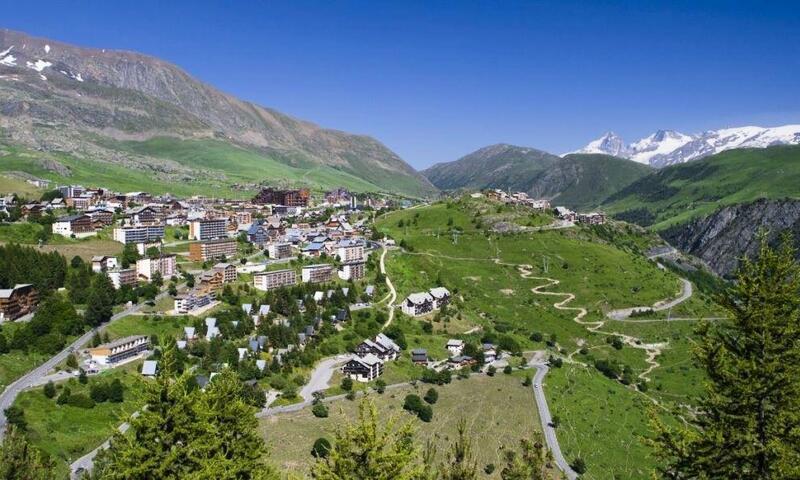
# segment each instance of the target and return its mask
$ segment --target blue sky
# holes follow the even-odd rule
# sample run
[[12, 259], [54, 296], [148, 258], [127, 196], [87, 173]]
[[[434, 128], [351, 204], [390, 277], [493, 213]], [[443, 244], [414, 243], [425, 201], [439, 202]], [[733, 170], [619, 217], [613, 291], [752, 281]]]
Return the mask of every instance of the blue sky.
[[772, 125], [800, 122], [800, 9], [797, 2], [703, 1], [487, 2], [345, 1], [341, 2], [147, 1], [122, 1], [0, 2], [0, 26], [79, 45], [140, 51], [176, 63], [193, 75], [229, 93], [332, 128], [375, 136], [417, 168], [455, 159], [487, 144], [506, 142], [560, 153], [579, 147], [610, 129], [632, 141], [663, 127], [691, 133], [707, 129], [749, 124]]

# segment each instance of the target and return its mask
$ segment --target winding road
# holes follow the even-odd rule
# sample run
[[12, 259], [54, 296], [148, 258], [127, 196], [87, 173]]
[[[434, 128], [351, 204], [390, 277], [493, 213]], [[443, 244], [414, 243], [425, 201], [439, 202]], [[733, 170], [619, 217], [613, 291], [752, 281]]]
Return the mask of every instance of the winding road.
[[541, 363], [530, 364], [537, 370], [533, 380], [533, 389], [544, 437], [547, 445], [553, 456], [553, 458], [559, 468], [563, 471], [566, 478], [570, 480], [578, 479], [578, 475], [571, 467], [563, 455], [556, 434], [556, 430], [552, 423], [552, 418], [543, 389], [543, 380], [549, 370], [548, 365]]
[[395, 307], [394, 303], [397, 298], [397, 292], [386, 271], [385, 264], [385, 258], [388, 252], [388, 250], [384, 244], [380, 260], [380, 272], [384, 275], [387, 287], [389, 288], [390, 294], [389, 292], [390, 297], [387, 305], [388, 313], [388, 318], [383, 327], [384, 330], [392, 323], [395, 313]]
[[[79, 350], [82, 346], [89, 342], [96, 331], [119, 319], [137, 312], [147, 304], [143, 302], [132, 306], [112, 316], [110, 320], [93, 329], [86, 332], [61, 351], [37, 367], [27, 373], [6, 387], [0, 395], [0, 440], [2, 440], [6, 427], [7, 420], [4, 411], [13, 404], [18, 394], [24, 390], [41, 384], [41, 379], [47, 375], [49, 371], [65, 360], [72, 353]], [[165, 291], [156, 296], [155, 302], [169, 294]]]

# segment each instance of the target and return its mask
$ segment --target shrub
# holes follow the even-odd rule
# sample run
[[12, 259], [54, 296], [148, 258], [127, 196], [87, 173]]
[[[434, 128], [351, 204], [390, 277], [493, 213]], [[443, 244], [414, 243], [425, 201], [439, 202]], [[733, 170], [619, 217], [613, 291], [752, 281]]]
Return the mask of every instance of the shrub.
[[352, 378], [348, 377], [344, 377], [346, 378], [343, 378], [340, 385], [342, 389], [343, 390], [347, 391], [351, 391], [353, 387], [353, 382]]
[[574, 471], [580, 475], [585, 473], [587, 469], [586, 463], [585, 462], [581, 457], [577, 457], [573, 462], [571, 466]]
[[419, 412], [419, 411], [423, 405], [422, 401], [418, 395], [414, 394], [408, 394], [404, 400], [403, 408], [408, 411], [415, 413]]
[[418, 418], [424, 422], [429, 422], [432, 420], [433, 412], [431, 405], [423, 405], [421, 409], [417, 413]]
[[108, 401], [115, 403], [122, 403], [124, 400], [124, 387], [122, 383], [119, 379], [114, 379], [108, 387]]
[[67, 403], [71, 395], [71, 392], [69, 387], [64, 387], [64, 388], [61, 393], [58, 397], [56, 401], [56, 403], [62, 405]]
[[319, 404], [314, 405], [312, 409], [312, 412], [315, 417], [320, 418], [327, 418], [329, 414], [328, 408], [323, 404], [321, 403], [317, 403]]
[[550, 422], [553, 428], [558, 428], [560, 425], [560, 418], [558, 415], [554, 415], [551, 419], [551, 422]]
[[386, 387], [386, 383], [383, 379], [378, 379], [375, 383], [375, 390], [380, 394], [384, 393]]
[[512, 369], [511, 365], [506, 365], [503, 370], [503, 373], [509, 375], [513, 372], [513, 367]]
[[351, 390], [347, 393], [346, 398], [346, 399], [351, 401], [355, 400], [356, 396], [356, 392], [353, 390]]
[[75, 394], [70, 396], [67, 402], [68, 405], [80, 408], [89, 409], [94, 408], [96, 402], [89, 397], [83, 394]]
[[494, 464], [490, 463], [485, 466], [483, 470], [487, 475], [491, 475], [495, 470], [495, 468], [496, 468]]
[[533, 332], [530, 336], [530, 340], [534, 342], [542, 342], [544, 338], [542, 333], [540, 332]]
[[52, 381], [49, 381], [45, 386], [43, 390], [44, 395], [48, 398], [50, 399], [54, 398], [56, 394], [56, 390], [55, 386]]
[[487, 368], [487, 372], [486, 372], [488, 376], [494, 376], [496, 372], [496, 368], [494, 366], [490, 366]]
[[532, 379], [530, 375], [526, 375], [526, 376], [523, 382], [522, 383], [523, 386], [527, 387], [532, 385]]
[[332, 447], [330, 442], [326, 438], [320, 437], [314, 443], [311, 452], [312, 456], [316, 458], [327, 458], [328, 455]]
[[426, 393], [424, 397], [425, 402], [429, 404], [435, 404], [438, 400], [438, 393], [434, 388], [430, 388]]
[[93, 401], [97, 403], [101, 403], [107, 401], [109, 396], [108, 388], [107, 384], [98, 382], [94, 382], [90, 387], [90, 397]]

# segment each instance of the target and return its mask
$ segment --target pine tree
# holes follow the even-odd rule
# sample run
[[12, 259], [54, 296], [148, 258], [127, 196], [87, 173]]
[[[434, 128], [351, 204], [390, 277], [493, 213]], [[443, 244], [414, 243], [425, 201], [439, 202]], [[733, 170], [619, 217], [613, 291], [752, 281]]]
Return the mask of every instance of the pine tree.
[[5, 434], [4, 440], [0, 447], [0, 478], [6, 480], [47, 480], [52, 478], [52, 465], [44, 457], [38, 449], [30, 444], [22, 431], [14, 426], [9, 426]]
[[462, 418], [457, 425], [457, 437], [451, 446], [447, 456], [447, 463], [441, 468], [441, 480], [473, 480], [478, 478], [478, 467], [472, 451], [472, 442], [468, 435], [466, 425], [466, 421]]
[[420, 460], [420, 453], [415, 444], [414, 431], [409, 423], [397, 428], [395, 418], [379, 422], [376, 406], [370, 400], [363, 400], [359, 405], [358, 423], [347, 425], [336, 432], [333, 444], [326, 459], [318, 459], [312, 470], [312, 478], [322, 480], [417, 480], [424, 473]]
[[85, 318], [86, 322], [93, 326], [97, 326], [109, 320], [113, 314], [114, 297], [115, 298], [113, 285], [108, 277], [102, 274], [94, 275], [87, 297], [87, 308], [85, 314]]
[[763, 235], [757, 261], [743, 259], [736, 283], [726, 293], [721, 300], [731, 319], [713, 325], [705, 324], [699, 328], [699, 345], [696, 352], [697, 363], [706, 371], [708, 378], [705, 394], [699, 400], [698, 413], [686, 428], [670, 428], [653, 415], [655, 437], [651, 440], [666, 463], [661, 473], [664, 478], [685, 479], [693, 478], [782, 479], [800, 478], [800, 340], [800, 268], [795, 260], [795, 252], [788, 237], [777, 250], [769, 247]]
[[53, 382], [49, 381], [45, 386], [43, 389], [43, 392], [46, 397], [50, 399], [54, 398], [57, 392], [56, 393], [56, 388]]
[[256, 429], [258, 425], [254, 409], [244, 402], [243, 385], [232, 370], [224, 369], [204, 391], [192, 388], [188, 373], [176, 379], [161, 375], [150, 387], [146, 395], [147, 408], [137, 417], [131, 420], [130, 435], [115, 434], [108, 449], [99, 455], [94, 465], [97, 478], [112, 480], [141, 480], [155, 478], [173, 480], [186, 478], [209, 479], [232, 479], [272, 480], [278, 478], [273, 470], [265, 463], [266, 445]]
[[520, 441], [520, 451], [517, 452], [511, 449], [506, 449], [505, 454], [506, 465], [501, 472], [501, 480], [544, 480], [552, 478], [547, 469], [547, 453], [538, 434], [532, 439], [524, 439]]

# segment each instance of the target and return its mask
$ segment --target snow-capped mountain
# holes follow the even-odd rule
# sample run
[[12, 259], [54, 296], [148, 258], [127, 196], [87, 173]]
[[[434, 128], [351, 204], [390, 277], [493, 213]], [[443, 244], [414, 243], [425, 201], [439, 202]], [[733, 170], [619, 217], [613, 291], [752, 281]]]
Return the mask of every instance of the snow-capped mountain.
[[670, 130], [661, 130], [636, 142], [626, 145], [619, 136], [610, 132], [591, 142], [584, 148], [572, 153], [602, 153], [626, 158], [658, 168], [698, 159], [734, 148], [763, 148], [774, 145], [789, 144], [800, 144], [800, 125], [787, 125], [769, 128], [750, 126], [707, 131], [699, 134], [689, 135]]

